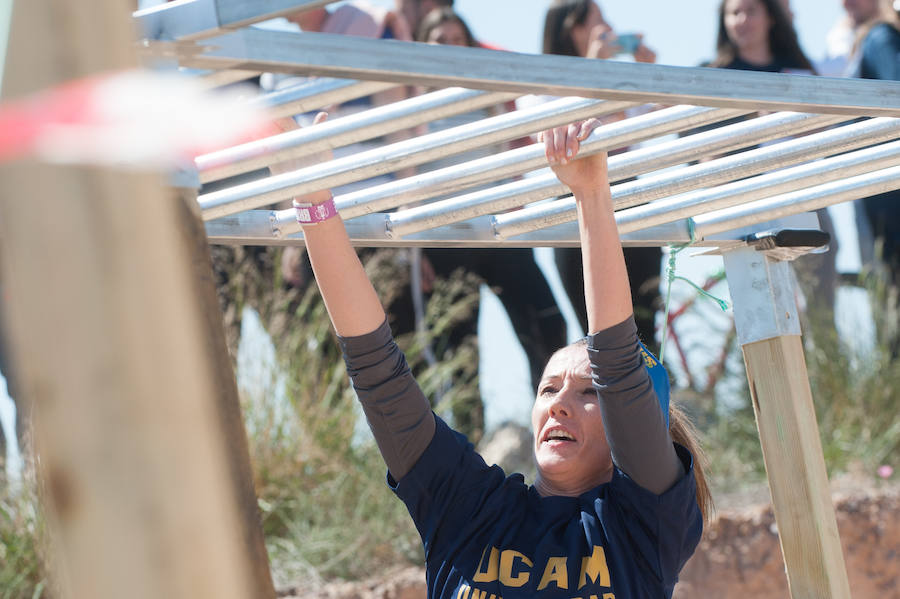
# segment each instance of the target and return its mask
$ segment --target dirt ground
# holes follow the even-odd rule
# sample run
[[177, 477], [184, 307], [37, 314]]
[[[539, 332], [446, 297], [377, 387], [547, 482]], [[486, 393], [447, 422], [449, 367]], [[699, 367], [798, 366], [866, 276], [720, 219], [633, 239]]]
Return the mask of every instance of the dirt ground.
[[[790, 597], [777, 532], [777, 528], [770, 504], [766, 503], [752, 506], [722, 508], [716, 520], [708, 529], [696, 553], [682, 571], [673, 599], [704, 597], [727, 599], [754, 597], [777, 599]], [[838, 526], [853, 599], [900, 599], [900, 487], [839, 491], [834, 494]]]
[[[695, 599], [699, 597], [722, 599], [761, 597], [768, 599], [790, 599], [775, 522], [765, 487], [717, 498], [718, 510], [716, 520], [707, 529], [698, 550], [683, 570], [673, 599]], [[844, 477], [833, 485], [838, 524], [853, 599], [900, 599], [900, 485], [875, 485]], [[424, 569], [414, 567], [397, 570], [380, 577], [357, 583], [335, 583], [303, 595], [302, 599], [422, 599], [425, 595]], [[286, 588], [280, 596], [301, 598]]]

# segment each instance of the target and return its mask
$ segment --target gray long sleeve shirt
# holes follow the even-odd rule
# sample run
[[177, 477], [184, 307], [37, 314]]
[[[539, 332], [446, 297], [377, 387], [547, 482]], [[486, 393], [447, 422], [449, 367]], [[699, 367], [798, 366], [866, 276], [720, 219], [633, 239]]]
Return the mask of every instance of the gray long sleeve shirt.
[[[633, 316], [625, 321], [588, 337], [587, 349], [613, 462], [643, 488], [660, 495], [674, 484], [685, 472], [676, 453], [648, 373], [643, 362]], [[377, 330], [358, 337], [339, 338], [349, 374], [371, 429], [392, 477], [398, 481], [412, 468], [431, 442], [435, 429], [435, 419], [428, 402], [412, 375], [403, 354], [394, 342], [388, 325], [385, 321]]]

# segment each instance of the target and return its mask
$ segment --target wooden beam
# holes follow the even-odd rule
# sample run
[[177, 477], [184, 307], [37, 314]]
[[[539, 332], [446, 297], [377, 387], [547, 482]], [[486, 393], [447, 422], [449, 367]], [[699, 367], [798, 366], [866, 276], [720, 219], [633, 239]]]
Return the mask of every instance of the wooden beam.
[[778, 260], [753, 247], [744, 247], [723, 252], [728, 281], [734, 306], [735, 324], [743, 352], [754, 410], [792, 599], [849, 599], [850, 592], [819, 434], [803, 350], [790, 263]]
[[[75, 598], [270, 598], [275, 597], [260, 529], [235, 383], [224, 341], [203, 229], [194, 203], [168, 190], [161, 176], [86, 167], [63, 167], [24, 162], [0, 167], [0, 242], [7, 315], [24, 398], [32, 403], [36, 446], [45, 485], [57, 577], [67, 596]], [[123, 0], [31, 0], [15, 3], [3, 90], [5, 98], [16, 97], [73, 78], [135, 65], [129, 1]]]
[[838, 531], [800, 336], [780, 336], [742, 346], [754, 410], [756, 417], [792, 599], [846, 599], [851, 596]]

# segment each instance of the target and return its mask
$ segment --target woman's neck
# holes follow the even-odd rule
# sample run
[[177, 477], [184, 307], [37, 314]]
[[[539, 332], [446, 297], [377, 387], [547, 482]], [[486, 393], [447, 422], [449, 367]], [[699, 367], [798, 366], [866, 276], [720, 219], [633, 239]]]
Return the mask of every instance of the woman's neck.
[[761, 44], [757, 46], [740, 49], [738, 52], [738, 58], [753, 65], [761, 66], [770, 64], [773, 60], [773, 56], [768, 44]]
[[534, 483], [535, 488], [541, 497], [555, 496], [576, 497], [602, 484], [607, 483], [612, 479], [613, 469], [611, 465], [608, 470], [602, 473], [597, 480], [589, 481], [552, 481], [538, 474]]

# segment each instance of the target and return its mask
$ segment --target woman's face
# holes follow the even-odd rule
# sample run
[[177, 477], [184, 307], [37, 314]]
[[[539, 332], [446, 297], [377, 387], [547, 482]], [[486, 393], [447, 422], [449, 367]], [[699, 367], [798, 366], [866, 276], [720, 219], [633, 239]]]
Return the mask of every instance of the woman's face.
[[594, 2], [590, 2], [588, 11], [583, 22], [573, 26], [571, 33], [573, 43], [580, 56], [585, 56], [591, 39], [591, 35], [595, 28], [604, 26], [609, 27], [606, 22], [598, 5]]
[[546, 367], [538, 388], [538, 394], [532, 410], [532, 422], [535, 441], [534, 447], [540, 482], [539, 487], [560, 495], [576, 495], [609, 480], [612, 470], [612, 460], [605, 433], [597, 395], [592, 385], [590, 368], [586, 349], [582, 346], [564, 348], [552, 356]]
[[460, 24], [454, 21], [448, 21], [438, 25], [431, 30], [425, 42], [429, 43], [445, 45], [468, 46], [468, 41], [464, 29]]
[[856, 25], [860, 25], [877, 16], [879, 11], [879, 0], [843, 0], [843, 7], [847, 13]]
[[752, 48], [767, 47], [769, 43], [769, 32], [774, 23], [765, 6], [760, 0], [726, 0], [724, 7], [724, 25], [729, 38], [739, 51]]

